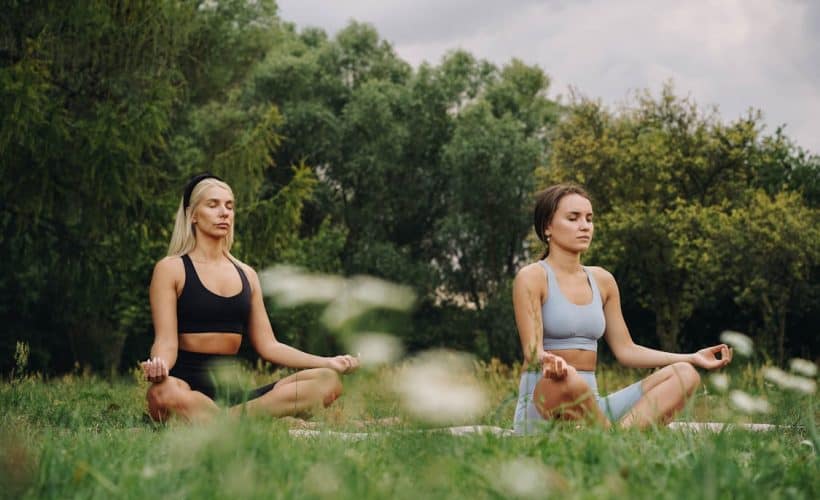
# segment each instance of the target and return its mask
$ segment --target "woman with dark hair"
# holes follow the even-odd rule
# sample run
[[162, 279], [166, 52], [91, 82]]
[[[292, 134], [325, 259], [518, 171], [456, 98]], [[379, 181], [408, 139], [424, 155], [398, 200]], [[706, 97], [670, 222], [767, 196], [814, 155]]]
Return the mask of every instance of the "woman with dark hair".
[[163, 421], [173, 414], [190, 421], [207, 419], [217, 411], [217, 373], [220, 367], [233, 360], [245, 334], [262, 359], [278, 365], [303, 369], [274, 383], [249, 391], [234, 391], [220, 395], [233, 409], [274, 416], [301, 414], [321, 405], [328, 406], [341, 394], [342, 388], [339, 375], [358, 368], [358, 360], [351, 356], [320, 357], [308, 354], [276, 341], [264, 305], [259, 278], [251, 267], [239, 261], [230, 254], [234, 232], [234, 196], [229, 185], [214, 175], [202, 174], [192, 178], [186, 187], [180, 203], [167, 256], [156, 264], [150, 287], [150, 298], [155, 336], [149, 359], [141, 364], [146, 377], [152, 383], [147, 394], [149, 413], [153, 419]]
[[[590, 419], [606, 427], [616, 423], [624, 427], [642, 427], [667, 421], [683, 407], [701, 380], [695, 367], [711, 370], [725, 366], [732, 360], [732, 350], [723, 344], [702, 349], [692, 354], [675, 354], [647, 348], [634, 343], [623, 318], [617, 284], [613, 276], [603, 268], [582, 266], [580, 256], [589, 248], [593, 235], [593, 211], [590, 197], [582, 187], [572, 184], [558, 184], [550, 187], [538, 194], [534, 214], [534, 227], [539, 238], [547, 247], [540, 260], [521, 269], [515, 278], [513, 290], [514, 311], [525, 361], [520, 381], [514, 426], [517, 433], [531, 432], [536, 422], [551, 418]], [[605, 397], [599, 396], [595, 376], [598, 340], [603, 336], [619, 363], [632, 368], [661, 368], [644, 379]]]

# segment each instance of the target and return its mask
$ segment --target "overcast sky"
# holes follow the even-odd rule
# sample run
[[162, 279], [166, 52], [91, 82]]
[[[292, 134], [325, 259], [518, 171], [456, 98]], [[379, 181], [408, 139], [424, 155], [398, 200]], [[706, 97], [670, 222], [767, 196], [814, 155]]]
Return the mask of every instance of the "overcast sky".
[[656, 96], [664, 80], [673, 79], [677, 94], [689, 94], [701, 105], [717, 105], [725, 121], [735, 119], [751, 107], [763, 110], [767, 131], [772, 133], [777, 125], [786, 124], [786, 133], [800, 145], [820, 155], [820, 0], [475, 0], [279, 0], [281, 18], [300, 27], [319, 26], [332, 35], [352, 19], [373, 24], [383, 38], [391, 42], [399, 56], [414, 66], [425, 60], [437, 65], [445, 52], [459, 47], [501, 65], [516, 57], [543, 68], [552, 79], [551, 96], [566, 95], [570, 85], [589, 97], [599, 97], [608, 105], [623, 101], [631, 90], [649, 88]]

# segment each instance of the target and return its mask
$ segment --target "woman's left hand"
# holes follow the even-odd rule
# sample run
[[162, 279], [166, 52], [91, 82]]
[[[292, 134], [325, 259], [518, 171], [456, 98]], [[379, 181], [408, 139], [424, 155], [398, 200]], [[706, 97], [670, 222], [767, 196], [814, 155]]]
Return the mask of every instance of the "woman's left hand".
[[[721, 368], [729, 364], [732, 359], [732, 349], [725, 344], [721, 344], [715, 346], [704, 348], [698, 351], [692, 355], [691, 362], [695, 366], [709, 370]], [[720, 355], [719, 359], [717, 356], [718, 352]]]
[[165, 361], [159, 357], [153, 357], [155, 358], [150, 358], [146, 361], [140, 363], [147, 380], [153, 383], [162, 383], [169, 375], [169, 370]]
[[328, 367], [340, 373], [348, 373], [353, 371], [359, 367], [359, 359], [350, 355], [339, 355], [328, 359]]

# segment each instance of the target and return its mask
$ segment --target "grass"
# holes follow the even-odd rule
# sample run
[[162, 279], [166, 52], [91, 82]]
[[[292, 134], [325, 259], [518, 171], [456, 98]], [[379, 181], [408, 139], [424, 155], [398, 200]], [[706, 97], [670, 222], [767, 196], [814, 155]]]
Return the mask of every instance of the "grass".
[[[428, 430], [436, 426], [413, 420], [389, 387], [399, 372], [395, 369], [364, 371], [346, 377], [346, 394], [334, 406], [311, 419], [316, 428], [373, 433], [367, 440], [351, 441], [328, 435], [303, 439], [288, 434], [295, 421], [262, 418], [218, 419], [207, 425], [156, 425], [144, 420], [144, 384], [136, 376], [108, 379], [80, 373], [47, 380], [35, 375], [17, 376], [0, 384], [0, 498], [409, 498], [804, 498], [820, 497], [814, 396], [783, 392], [765, 382], [755, 367], [739, 365], [732, 370], [732, 386], [769, 399], [774, 411], [764, 417], [741, 416], [727, 404], [728, 398], [704, 385], [682, 418], [703, 421], [766, 421], [788, 426], [777, 432], [724, 431], [696, 433], [659, 428], [642, 431], [610, 431], [567, 424], [550, 425], [538, 436], [504, 437], [489, 435], [452, 436]], [[474, 423], [511, 427], [517, 381], [514, 369], [497, 363], [476, 363], [476, 373], [487, 394], [487, 408]], [[640, 376], [637, 372], [605, 367], [598, 373], [601, 389], [622, 387]], [[271, 376], [263, 370], [245, 371], [245, 375], [260, 382]], [[384, 426], [377, 419], [399, 416], [399, 424]]]

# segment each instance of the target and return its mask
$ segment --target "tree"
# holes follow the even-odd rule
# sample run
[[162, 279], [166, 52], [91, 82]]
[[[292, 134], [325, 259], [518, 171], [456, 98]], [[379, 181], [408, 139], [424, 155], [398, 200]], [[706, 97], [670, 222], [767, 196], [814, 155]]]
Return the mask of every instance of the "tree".
[[[760, 345], [772, 349], [777, 360], [781, 363], [784, 358], [788, 315], [796, 297], [810, 294], [812, 285], [811, 274], [820, 261], [820, 220], [817, 209], [806, 206], [799, 193], [783, 192], [771, 196], [759, 190], [746, 207], [738, 207], [731, 211], [722, 227], [721, 237], [722, 253], [732, 272], [729, 281], [738, 304], [756, 307], [762, 320], [762, 328], [756, 339]], [[793, 341], [801, 341], [796, 336]]]
[[[3, 292], [0, 312], [12, 336], [2, 338], [0, 364], [8, 364], [17, 339], [31, 343], [33, 368], [63, 370], [77, 363], [108, 369], [117, 367], [129, 335], [150, 339], [147, 288], [152, 263], [161, 256], [169, 238], [171, 218], [179, 201], [178, 187], [193, 171], [210, 169], [231, 179], [243, 208], [262, 188], [277, 140], [278, 112], [270, 103], [246, 103], [241, 97], [254, 61], [262, 58], [269, 44], [276, 5], [270, 1], [213, 3], [157, 2], [15, 2], [0, 14], [0, 153], [1, 246], [0, 281]], [[266, 195], [290, 206], [298, 205], [310, 189], [309, 176], [296, 172], [300, 187]], [[299, 222], [291, 214], [277, 230], [290, 235]], [[259, 202], [249, 208], [271, 209]]]
[[466, 294], [473, 306], [481, 309], [500, 287], [514, 275], [523, 251], [522, 242], [529, 229], [527, 206], [533, 187], [533, 173], [543, 150], [542, 143], [525, 135], [525, 127], [509, 113], [499, 118], [494, 117], [490, 106], [483, 102], [469, 107], [459, 116], [452, 140], [445, 146], [443, 162], [451, 176], [448, 194], [448, 213], [438, 223], [437, 239], [444, 250], [435, 262], [444, 274], [449, 292]]
[[[750, 204], [756, 188], [764, 183], [771, 189], [788, 188], [787, 181], [776, 185], [772, 179], [780, 168], [780, 179], [788, 179], [788, 172], [780, 166], [789, 164], [781, 139], [762, 136], [759, 113], [754, 113], [725, 125], [714, 112], [703, 113], [691, 99], [675, 97], [671, 85], [666, 85], [657, 100], [645, 93], [616, 113], [609, 112], [598, 102], [576, 97], [556, 132], [551, 167], [545, 171], [543, 183], [558, 179], [573, 180], [585, 184], [593, 195], [599, 223], [598, 242], [589, 258], [597, 257], [618, 275], [625, 303], [635, 301], [654, 312], [656, 337], [665, 350], [679, 349], [681, 328], [697, 309], [715, 302], [721, 284], [727, 284], [728, 276], [748, 274], [748, 265], [720, 254], [718, 244], [726, 228], [716, 223], [724, 213]], [[770, 160], [780, 158], [780, 164]]]
[[595, 251], [592, 257], [608, 268], [619, 277], [623, 295], [626, 290], [629, 294], [623, 301], [637, 300], [640, 305], [653, 311], [655, 315], [655, 332], [662, 348], [671, 351], [679, 350], [681, 328], [697, 308], [708, 304], [713, 296], [728, 279], [727, 273], [732, 272], [719, 257], [717, 246], [722, 230], [720, 223], [723, 208], [719, 206], [704, 206], [680, 200], [672, 209], [660, 210], [654, 203], [638, 201], [616, 205], [610, 213], [597, 217], [601, 229], [597, 230]]
[[503, 293], [525, 251], [520, 241], [528, 229], [529, 198], [533, 188], [532, 172], [545, 159], [548, 132], [557, 119], [558, 107], [546, 97], [549, 80], [541, 69], [515, 61], [500, 69], [461, 50], [447, 54], [438, 65], [424, 64], [415, 72], [395, 55], [391, 46], [380, 39], [373, 27], [353, 22], [332, 39], [314, 28], [297, 34], [285, 25], [278, 44], [255, 73], [257, 98], [272, 101], [283, 111], [282, 143], [274, 158], [278, 164], [305, 161], [320, 180], [303, 222], [301, 234], [314, 235], [328, 217], [345, 229], [345, 241], [340, 257], [344, 274], [368, 273], [414, 286], [422, 302], [419, 311], [433, 311], [443, 298], [480, 308], [495, 300], [510, 301]]
[[[0, 53], [0, 106], [4, 117], [0, 132], [0, 196], [3, 213], [2, 274], [6, 320], [21, 338], [31, 340], [34, 366], [48, 364], [49, 353], [70, 352], [75, 361], [97, 361], [100, 365], [115, 366], [124, 336], [118, 328], [115, 313], [123, 293], [120, 278], [143, 264], [127, 248], [151, 249], [141, 238], [155, 235], [155, 227], [133, 222], [154, 219], [159, 210], [149, 201], [163, 178], [155, 168], [138, 168], [157, 161], [179, 91], [180, 75], [174, 66], [190, 30], [191, 7], [172, 2], [126, 5], [84, 1], [70, 4], [17, 2], [2, 16], [3, 49]], [[3, 346], [5, 354], [14, 346]]]

